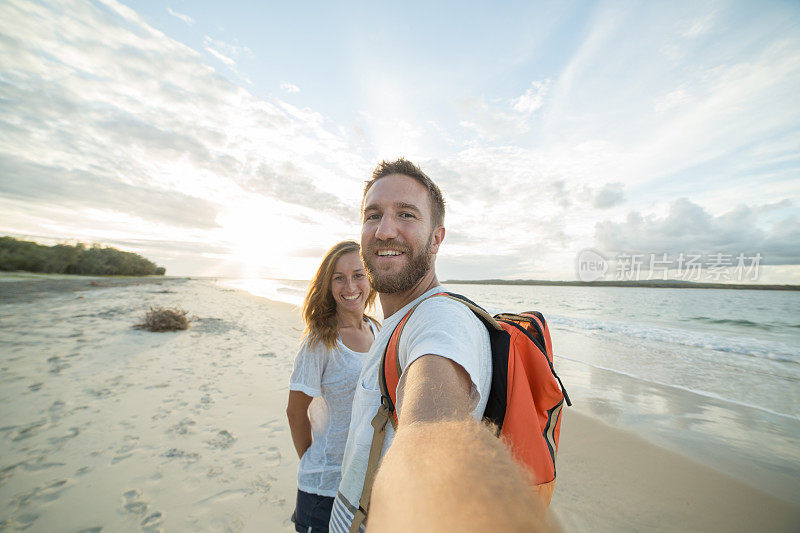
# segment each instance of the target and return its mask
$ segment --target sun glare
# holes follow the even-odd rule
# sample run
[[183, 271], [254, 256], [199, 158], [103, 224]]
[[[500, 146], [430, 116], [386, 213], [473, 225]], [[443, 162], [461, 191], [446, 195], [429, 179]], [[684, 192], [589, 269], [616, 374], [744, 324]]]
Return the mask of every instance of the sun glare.
[[239, 201], [231, 205], [216, 218], [222, 228], [223, 238], [231, 245], [235, 261], [242, 265], [241, 275], [245, 277], [279, 277], [283, 275], [290, 251], [305, 237], [297, 232], [299, 226], [278, 203], [264, 199]]
[[242, 200], [229, 204], [216, 220], [221, 227], [221, 239], [230, 245], [232, 268], [238, 277], [256, 278], [307, 279], [313, 274], [319, 259], [310, 256], [306, 250], [320, 248], [320, 256], [328, 246], [319, 244], [341, 240], [329, 235], [328, 226], [301, 222], [298, 218], [305, 215], [280, 202], [261, 197]]

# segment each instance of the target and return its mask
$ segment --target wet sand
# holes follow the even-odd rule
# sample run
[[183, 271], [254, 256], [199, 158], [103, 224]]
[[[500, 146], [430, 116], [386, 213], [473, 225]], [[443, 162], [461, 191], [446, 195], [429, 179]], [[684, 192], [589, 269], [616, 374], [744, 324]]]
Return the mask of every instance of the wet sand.
[[[0, 529], [44, 531], [293, 531], [289, 518], [293, 509], [297, 462], [284, 414], [288, 378], [301, 330], [297, 308], [221, 287], [205, 280], [164, 280], [97, 286], [84, 279], [48, 281], [5, 281], [0, 284]], [[800, 524], [800, 508], [702, 465], [570, 410], [565, 413], [558, 464], [559, 478], [552, 507], [567, 531], [703, 530], [707, 531], [796, 530]], [[189, 331], [153, 334], [131, 328], [151, 305], [182, 306], [194, 319]]]
[[632, 433], [616, 429], [576, 412], [567, 412], [563, 421], [558, 461], [557, 484], [551, 506], [566, 531], [796, 531], [800, 525], [800, 506], [775, 497], [718, 471], [650, 443]]

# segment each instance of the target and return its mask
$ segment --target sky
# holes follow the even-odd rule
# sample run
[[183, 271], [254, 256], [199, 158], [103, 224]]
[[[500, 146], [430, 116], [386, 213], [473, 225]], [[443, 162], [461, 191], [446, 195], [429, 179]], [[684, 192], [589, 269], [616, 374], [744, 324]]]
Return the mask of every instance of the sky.
[[576, 257], [589, 248], [617, 266], [625, 256], [677, 258], [681, 253], [732, 258], [758, 256], [759, 283], [800, 283], [800, 2], [441, 2], [254, 3], [237, 1], [57, 1], [5, 0], [0, 3], [0, 234], [44, 242], [96, 242], [143, 254], [176, 275], [309, 279], [326, 250], [339, 240], [360, 238], [359, 209], [364, 182], [381, 160], [404, 156], [415, 162], [441, 187], [447, 203], [446, 236], [436, 261], [439, 279], [576, 279]]

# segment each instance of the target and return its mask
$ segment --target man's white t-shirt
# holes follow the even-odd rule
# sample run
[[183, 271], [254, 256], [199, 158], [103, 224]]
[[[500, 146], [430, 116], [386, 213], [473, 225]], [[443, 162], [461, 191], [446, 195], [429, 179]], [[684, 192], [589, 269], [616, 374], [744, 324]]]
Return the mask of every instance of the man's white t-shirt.
[[[488, 333], [485, 327], [467, 306], [445, 297], [435, 297], [422, 302], [407, 321], [400, 338], [398, 357], [403, 372], [419, 357], [429, 354], [437, 355], [453, 360], [466, 370], [471, 380], [471, 403], [473, 416], [480, 419], [485, 409], [491, 381], [491, 353]], [[330, 532], [336, 533], [348, 531], [361, 496], [373, 432], [371, 422], [380, 404], [379, 372], [381, 359], [394, 329], [410, 308], [428, 296], [447, 290], [440, 286], [431, 289], [386, 319], [370, 351], [361, 373], [354, 399], [349, 433], [342, 468], [342, 480], [334, 503], [330, 524]], [[381, 455], [385, 454], [394, 439], [394, 429], [387, 424], [385, 443]], [[399, 392], [404, 385], [403, 375], [398, 386]], [[397, 405], [398, 413], [402, 410], [402, 405]]]
[[[309, 406], [308, 412], [312, 428], [312, 443], [301, 459], [298, 470], [298, 488], [304, 492], [331, 497], [336, 495], [341, 476], [341, 467], [350, 421], [353, 399], [367, 353], [355, 352], [343, 344], [341, 338], [337, 338], [336, 346], [330, 351], [321, 343], [310, 346], [307, 338], [303, 343], [295, 360], [293, 372], [290, 379], [290, 390], [300, 391], [314, 398]], [[370, 320], [373, 335], [377, 338], [378, 326]]]

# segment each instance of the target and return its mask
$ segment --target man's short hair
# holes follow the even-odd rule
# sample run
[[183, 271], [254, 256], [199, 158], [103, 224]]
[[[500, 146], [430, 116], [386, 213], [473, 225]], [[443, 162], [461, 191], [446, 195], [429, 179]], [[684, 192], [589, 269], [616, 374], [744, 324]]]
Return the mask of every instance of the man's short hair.
[[445, 208], [445, 202], [441, 192], [437, 185], [416, 165], [404, 158], [400, 158], [394, 161], [382, 161], [373, 171], [371, 180], [367, 181], [365, 187], [362, 198], [362, 215], [363, 213], [363, 202], [368, 191], [376, 181], [384, 177], [395, 174], [405, 175], [415, 180], [424, 186], [428, 190], [431, 208], [433, 228], [443, 226], [444, 222]]

